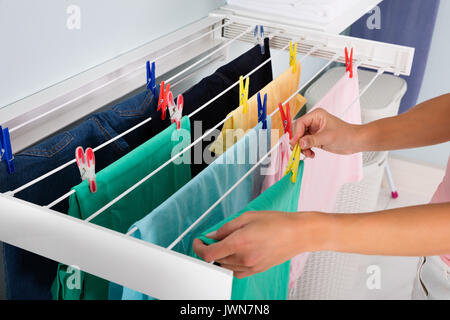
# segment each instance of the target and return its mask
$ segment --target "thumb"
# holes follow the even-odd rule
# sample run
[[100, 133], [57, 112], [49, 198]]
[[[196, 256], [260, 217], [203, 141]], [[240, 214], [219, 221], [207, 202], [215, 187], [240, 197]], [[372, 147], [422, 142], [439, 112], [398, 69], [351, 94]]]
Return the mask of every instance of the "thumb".
[[300, 137], [299, 143], [300, 147], [302, 150], [314, 148], [312, 147], [319, 147], [321, 146], [318, 135], [306, 135], [301, 138]]

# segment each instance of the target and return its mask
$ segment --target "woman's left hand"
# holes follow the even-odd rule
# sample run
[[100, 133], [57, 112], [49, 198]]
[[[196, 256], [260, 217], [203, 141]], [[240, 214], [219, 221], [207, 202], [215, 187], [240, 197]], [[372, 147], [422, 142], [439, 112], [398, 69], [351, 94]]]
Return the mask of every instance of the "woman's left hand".
[[267, 211], [247, 212], [224, 225], [215, 232], [206, 236], [219, 242], [207, 246], [200, 239], [195, 239], [193, 245], [194, 252], [207, 262], [215, 261], [223, 267], [233, 271], [236, 278], [244, 278], [262, 272], [286, 261], [302, 252], [311, 251], [312, 247], [312, 232], [316, 213], [291, 213]]

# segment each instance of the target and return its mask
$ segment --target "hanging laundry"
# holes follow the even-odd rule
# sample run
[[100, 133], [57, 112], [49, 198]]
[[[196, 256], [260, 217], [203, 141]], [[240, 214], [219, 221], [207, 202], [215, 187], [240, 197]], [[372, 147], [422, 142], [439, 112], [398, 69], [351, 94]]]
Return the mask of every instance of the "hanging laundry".
[[[261, 64], [270, 58], [269, 39], [267, 38], [263, 41], [266, 49], [263, 55], [258, 45], [257, 45], [242, 55], [225, 65], [221, 67], [213, 74], [205, 78], [190, 89], [183, 93], [184, 101], [184, 114], [188, 115], [196, 110], [234, 84], [240, 79], [240, 76], [244, 76], [252, 71]], [[239, 103], [239, 86], [237, 85], [231, 89], [206, 107], [191, 117], [192, 138], [193, 142], [223, 120]], [[273, 80], [272, 67], [270, 61], [250, 76], [249, 96], [254, 95], [265, 86]], [[191, 160], [192, 176], [194, 177], [207, 166], [211, 162], [205, 161], [203, 154], [203, 144], [207, 141], [202, 141], [194, 146], [191, 153]], [[196, 129], [196, 122], [201, 126], [201, 130]], [[252, 127], [256, 125], [255, 121]]]
[[[184, 117], [181, 122], [181, 128], [184, 132], [179, 139], [174, 139], [173, 134], [176, 129], [176, 124], [174, 124], [133, 151], [98, 173], [96, 178], [99, 191], [91, 193], [86, 181], [75, 187], [76, 193], [70, 197], [70, 204], [69, 215], [84, 220], [89, 217], [166, 162], [172, 157], [172, 151], [176, 148], [181, 150], [190, 144], [190, 125], [188, 117]], [[123, 198], [93, 219], [92, 223], [123, 233], [136, 221], [142, 218], [159, 205], [190, 180], [191, 176], [189, 164], [173, 162], [167, 166]], [[90, 274], [81, 272], [82, 281], [80, 287], [70, 286], [70, 278], [74, 272], [71, 267], [60, 264], [53, 289], [54, 299], [108, 299], [109, 282]], [[185, 153], [189, 159], [189, 150]]]
[[[243, 106], [239, 106], [238, 108], [231, 112], [232, 117], [226, 121], [220, 134], [209, 149], [217, 154], [221, 154], [225, 151], [245, 134], [246, 131], [254, 127], [258, 121], [258, 112], [257, 95], [253, 95], [248, 101], [248, 110], [245, 114], [243, 111]], [[297, 62], [296, 72], [289, 68], [273, 81], [266, 86], [260, 91], [261, 97], [267, 94], [267, 114], [269, 115], [277, 108], [279, 103], [286, 100], [298, 89], [299, 85], [301, 70], [301, 63]], [[291, 113], [294, 117], [306, 103], [306, 99], [302, 96], [298, 94], [290, 101]], [[278, 138], [284, 134], [283, 123], [279, 112], [272, 117], [272, 130], [278, 130]], [[272, 139], [272, 147], [278, 142], [278, 139]], [[250, 86], [253, 84], [250, 80]]]
[[292, 153], [290, 146], [289, 134], [284, 134], [280, 139], [280, 143], [277, 149], [272, 154], [270, 157], [270, 164], [265, 177], [262, 188], [262, 193], [278, 181], [281, 180], [284, 175], [286, 167], [287, 167]]
[[[270, 116], [267, 121], [268, 130], [261, 130], [262, 124], [260, 123], [253, 129], [249, 131], [247, 135], [166, 201], [144, 218], [131, 226], [139, 228], [132, 236], [166, 248], [174, 241], [187, 229], [207, 210], [219, 199], [270, 150]], [[199, 230], [204, 230], [207, 226], [211, 226], [243, 209], [253, 199], [259, 195], [264, 177], [264, 172], [267, 168], [264, 162], [246, 178], [215, 208], [174, 247], [175, 251], [185, 254], [190, 252], [195, 234], [199, 234]], [[136, 300], [149, 299], [149, 297], [126, 287], [123, 292], [123, 300]]]
[[[303, 161], [301, 161], [299, 166], [297, 178], [295, 183], [291, 182], [292, 173], [290, 173], [277, 182], [249, 204], [246, 208], [196, 236], [206, 244], [211, 244], [217, 241], [206, 237], [207, 234], [217, 230], [226, 223], [238, 217], [242, 214], [248, 211], [267, 211], [296, 212], [298, 209], [298, 199], [300, 192], [302, 182], [303, 166]], [[288, 295], [289, 272], [290, 268], [290, 260], [262, 272], [242, 279], [233, 278], [232, 292], [231, 296], [232, 300], [286, 300]], [[191, 248], [191, 256], [197, 257]]]
[[[151, 92], [146, 90], [118, 104], [109, 110], [91, 115], [87, 120], [73, 129], [53, 136], [36, 145], [16, 154], [14, 159], [16, 170], [13, 175], [9, 175], [4, 162], [0, 162], [0, 192], [5, 192], [13, 190], [74, 159], [75, 150], [78, 146], [95, 147], [106, 142], [151, 116], [156, 110], [157, 99]], [[7, 299], [14, 300], [46, 300], [52, 299], [51, 288], [57, 269], [57, 262], [51, 260], [5, 243], [3, 250]], [[30, 187], [16, 194], [17, 198], [39, 205], [47, 205], [69, 191], [74, 186], [80, 183], [80, 174], [76, 165], [74, 164]], [[150, 138], [159, 130], [158, 124], [151, 121], [96, 152], [96, 170], [101, 170], [109, 165]], [[68, 212], [68, 201], [64, 201], [51, 209], [64, 213]]]
[[[307, 168], [303, 177], [303, 187], [300, 194], [299, 205], [299, 211], [310, 211], [333, 212], [337, 194], [339, 190], [345, 183], [361, 181], [363, 175], [362, 162], [362, 154], [358, 153], [350, 155], [338, 155], [315, 148], [315, 159], [308, 158], [304, 160]], [[355, 69], [351, 79], [347, 72], [316, 105], [312, 110], [320, 107], [347, 122], [355, 124], [361, 124], [361, 112], [359, 100], [359, 85], [358, 74]], [[291, 273], [289, 287], [293, 288], [297, 279], [301, 276], [308, 255], [302, 254], [291, 259]], [[346, 109], [354, 102], [355, 102], [348, 110]]]

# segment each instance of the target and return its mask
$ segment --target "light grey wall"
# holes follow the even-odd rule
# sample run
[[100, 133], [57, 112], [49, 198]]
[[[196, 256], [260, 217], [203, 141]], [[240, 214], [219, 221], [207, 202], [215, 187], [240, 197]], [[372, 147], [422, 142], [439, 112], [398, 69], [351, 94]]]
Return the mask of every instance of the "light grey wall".
[[[450, 92], [450, 34], [450, 1], [446, 0], [441, 0], [429, 56], [422, 86], [419, 96], [418, 103], [438, 96]], [[396, 151], [392, 154], [419, 162], [428, 163], [441, 167], [446, 165], [450, 152], [450, 142], [438, 145], [407, 150]]]
[[[113, 0], [41, 0], [37, 1], [27, 0], [0, 0], [0, 108], [117, 56], [202, 18], [210, 11], [225, 3], [225, 0]], [[66, 25], [70, 15], [66, 12], [69, 5], [78, 5], [81, 11], [81, 29], [69, 30]]]

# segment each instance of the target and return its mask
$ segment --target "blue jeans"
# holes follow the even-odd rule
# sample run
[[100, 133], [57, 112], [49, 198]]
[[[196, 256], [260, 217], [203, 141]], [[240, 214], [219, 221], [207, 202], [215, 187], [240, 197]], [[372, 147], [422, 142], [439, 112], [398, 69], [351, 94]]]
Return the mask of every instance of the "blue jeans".
[[[144, 91], [106, 111], [92, 115], [80, 125], [73, 129], [56, 135], [16, 155], [15, 160], [16, 171], [13, 175], [9, 175], [4, 162], [0, 163], [0, 193], [15, 189], [65, 163], [74, 159], [75, 155], [75, 150], [78, 146], [89, 147], [95, 147], [107, 141], [149, 117], [155, 117], [157, 101], [150, 91]], [[51, 299], [51, 285], [55, 277], [58, 263], [48, 259], [5, 243], [3, 252], [4, 256], [6, 291], [7, 299]], [[68, 192], [82, 181], [77, 166], [74, 164], [70, 166], [17, 194], [16, 197], [38, 205], [46, 205]], [[96, 152], [96, 171], [103, 169], [151, 137], [163, 128], [160, 122], [155, 121], [154, 127], [151, 121], [100, 150]], [[53, 209], [66, 214], [68, 208], [68, 200], [57, 205]]]

